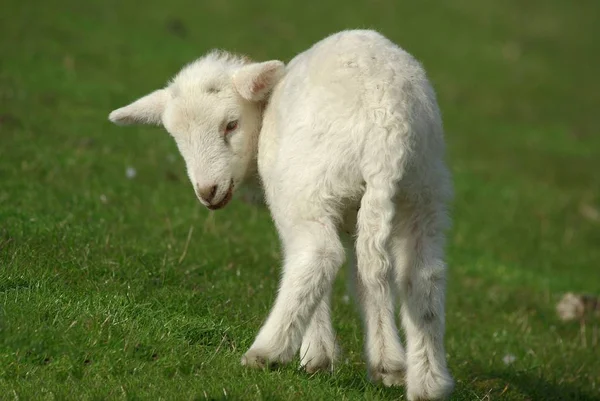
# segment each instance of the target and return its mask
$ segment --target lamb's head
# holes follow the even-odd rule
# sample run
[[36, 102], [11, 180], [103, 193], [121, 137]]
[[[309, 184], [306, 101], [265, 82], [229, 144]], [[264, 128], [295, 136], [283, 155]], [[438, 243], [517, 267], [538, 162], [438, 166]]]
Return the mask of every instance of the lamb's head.
[[236, 187], [253, 167], [256, 158], [258, 137], [262, 120], [262, 107], [272, 89], [284, 73], [284, 64], [279, 61], [269, 61], [261, 63], [252, 63], [243, 58], [222, 52], [214, 52], [184, 67], [166, 87], [153, 92], [124, 107], [113, 111], [108, 118], [119, 126], [139, 123], [161, 125], [172, 135], [185, 161], [189, 178], [200, 201], [211, 210], [222, 208], [229, 202]]

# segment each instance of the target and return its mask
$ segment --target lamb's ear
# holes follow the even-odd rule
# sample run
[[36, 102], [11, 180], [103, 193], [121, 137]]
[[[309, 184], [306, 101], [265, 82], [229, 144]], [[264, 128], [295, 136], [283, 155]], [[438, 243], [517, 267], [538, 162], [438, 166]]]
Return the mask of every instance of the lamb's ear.
[[109, 120], [118, 125], [145, 124], [161, 125], [161, 117], [164, 111], [168, 97], [167, 89], [161, 89], [153, 92], [124, 107], [112, 111], [109, 116]]
[[259, 101], [264, 99], [267, 94], [271, 91], [284, 74], [285, 66], [283, 62], [275, 60], [265, 62], [249, 64], [236, 71], [233, 77], [233, 81], [236, 89], [241, 96], [246, 99], [252, 101]]

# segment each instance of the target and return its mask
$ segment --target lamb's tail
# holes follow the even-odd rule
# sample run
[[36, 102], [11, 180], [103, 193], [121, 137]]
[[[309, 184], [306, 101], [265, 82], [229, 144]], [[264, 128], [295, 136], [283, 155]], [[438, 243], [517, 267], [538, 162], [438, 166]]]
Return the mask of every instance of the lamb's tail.
[[443, 154], [443, 132], [440, 113], [433, 90], [424, 75], [378, 92], [379, 104], [383, 106], [369, 111], [368, 119], [373, 125], [364, 143], [360, 169], [366, 185], [357, 220], [357, 256], [366, 255], [373, 265], [372, 272], [379, 276], [381, 271], [388, 272], [391, 264], [387, 248], [392, 231], [396, 210], [395, 199], [400, 181], [411, 164], [424, 162], [423, 157], [435, 157]]
[[[375, 282], [385, 278], [390, 270], [391, 263], [388, 245], [392, 231], [394, 218], [396, 213], [395, 198], [397, 191], [398, 183], [404, 174], [411, 151], [411, 127], [409, 122], [396, 116], [373, 114], [376, 122], [364, 146], [361, 169], [362, 175], [365, 182], [365, 191], [362, 197], [357, 219], [357, 231], [356, 250], [359, 268], [359, 275], [364, 280]], [[361, 265], [368, 266], [368, 271], [361, 271]], [[361, 263], [361, 259], [365, 259], [365, 263]]]

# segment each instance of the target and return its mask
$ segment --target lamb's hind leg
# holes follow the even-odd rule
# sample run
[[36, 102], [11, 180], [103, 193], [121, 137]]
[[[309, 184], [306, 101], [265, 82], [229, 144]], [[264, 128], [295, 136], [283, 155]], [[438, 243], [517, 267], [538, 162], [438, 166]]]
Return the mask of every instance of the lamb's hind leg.
[[409, 400], [438, 400], [447, 398], [453, 387], [453, 381], [447, 369], [444, 345], [444, 329], [445, 276], [446, 268], [443, 259], [443, 230], [445, 218], [443, 208], [424, 210], [426, 206], [420, 205], [421, 210], [410, 214], [403, 230], [393, 237], [392, 248], [395, 255], [398, 281], [403, 302], [402, 311], [402, 322], [405, 330], [407, 343], [407, 394]]
[[279, 226], [285, 252], [284, 270], [279, 292], [274, 307], [251, 347], [243, 357], [242, 364], [253, 367], [262, 367], [271, 362], [288, 363], [300, 347], [303, 336], [317, 307], [330, 287], [339, 267], [344, 261], [344, 250], [338, 236], [336, 226], [330, 218], [298, 222], [291, 226]]
[[394, 294], [391, 287], [392, 267], [392, 259], [388, 249], [395, 209], [393, 201], [393, 185], [373, 179], [371, 182], [367, 181], [367, 186], [358, 215], [358, 235], [356, 241], [357, 268], [356, 289], [359, 301], [362, 307], [366, 331], [366, 353], [370, 379], [374, 381], [380, 381], [386, 386], [399, 385], [404, 382], [405, 368], [405, 354], [400, 342], [395, 321]]

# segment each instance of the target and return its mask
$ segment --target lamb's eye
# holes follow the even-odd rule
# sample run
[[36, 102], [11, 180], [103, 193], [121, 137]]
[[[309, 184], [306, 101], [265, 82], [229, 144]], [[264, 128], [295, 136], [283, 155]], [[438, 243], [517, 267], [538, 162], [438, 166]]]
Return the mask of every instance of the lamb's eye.
[[226, 125], [225, 132], [227, 134], [228, 134], [236, 130], [238, 126], [238, 122], [239, 121], [235, 120], [230, 122]]

